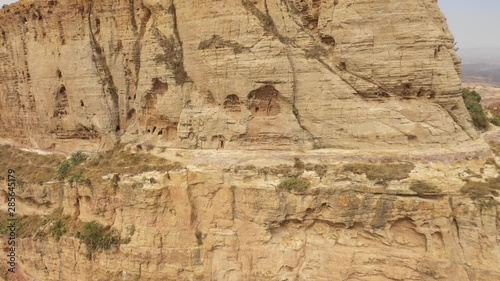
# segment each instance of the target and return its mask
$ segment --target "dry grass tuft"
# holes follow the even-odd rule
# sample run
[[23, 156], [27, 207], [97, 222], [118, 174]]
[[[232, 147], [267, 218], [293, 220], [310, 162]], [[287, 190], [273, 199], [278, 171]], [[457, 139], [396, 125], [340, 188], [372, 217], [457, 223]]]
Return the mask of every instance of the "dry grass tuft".
[[441, 190], [435, 186], [429, 183], [422, 181], [416, 181], [411, 184], [410, 189], [411, 190], [417, 193], [417, 195], [422, 196], [437, 195], [441, 193]]
[[357, 174], [366, 174], [367, 178], [371, 180], [391, 181], [392, 180], [401, 180], [409, 177], [410, 172], [415, 168], [414, 164], [410, 163], [390, 163], [370, 164], [354, 163], [345, 165], [343, 169], [344, 172], [351, 172]]
[[310, 183], [307, 181], [303, 179], [294, 177], [290, 177], [283, 180], [278, 186], [279, 189], [285, 189], [289, 191], [293, 190], [301, 192], [305, 191], [310, 187]]
[[166, 160], [166, 159], [142, 152], [134, 153], [124, 150], [119, 147], [114, 150], [95, 155], [81, 165], [74, 168], [75, 174], [83, 173], [94, 182], [102, 181], [102, 177], [109, 174], [115, 174], [124, 173], [133, 175], [151, 171], [168, 171], [182, 168], [181, 163]]
[[[56, 174], [56, 168], [59, 163], [64, 160], [64, 156], [55, 154], [43, 155], [37, 153], [24, 151], [8, 145], [2, 145], [0, 148], [0, 172], [5, 174], [8, 169], [13, 169], [16, 171], [16, 175], [21, 181], [31, 183], [41, 183], [49, 181], [55, 178]], [[0, 178], [4, 175], [0, 174]]]

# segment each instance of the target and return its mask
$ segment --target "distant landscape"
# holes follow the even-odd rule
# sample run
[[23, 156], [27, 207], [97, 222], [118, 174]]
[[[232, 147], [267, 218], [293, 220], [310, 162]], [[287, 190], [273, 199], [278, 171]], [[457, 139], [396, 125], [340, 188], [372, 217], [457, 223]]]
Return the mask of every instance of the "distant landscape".
[[495, 48], [471, 48], [461, 49], [458, 51], [463, 61], [463, 80], [467, 83], [488, 83], [496, 86], [500, 86], [500, 47]]

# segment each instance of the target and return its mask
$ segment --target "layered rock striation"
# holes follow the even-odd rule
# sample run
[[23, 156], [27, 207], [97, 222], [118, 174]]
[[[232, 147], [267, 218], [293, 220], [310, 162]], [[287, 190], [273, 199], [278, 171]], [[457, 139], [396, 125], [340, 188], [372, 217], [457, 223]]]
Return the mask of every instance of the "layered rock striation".
[[[498, 181], [500, 158], [493, 159], [487, 154], [461, 153], [456, 160], [444, 155], [440, 161], [422, 156], [409, 165], [404, 158], [392, 164], [380, 163], [370, 167], [400, 174], [376, 175], [354, 162], [359, 156], [345, 156], [320, 163], [310, 162], [326, 158], [318, 154], [301, 155], [306, 164], [292, 166], [293, 155], [279, 155], [281, 160], [277, 161], [263, 152], [259, 161], [249, 156], [231, 157], [237, 163], [220, 162], [204, 152], [200, 154], [178, 154], [177, 159], [184, 164], [173, 169], [134, 173], [129, 168], [118, 174], [106, 176], [104, 181], [93, 178], [90, 185], [57, 181], [41, 184], [20, 184], [18, 188], [18, 216], [36, 226], [24, 225], [24, 235], [17, 240], [18, 265], [16, 275], [6, 275], [8, 281], [55, 280], [260, 280], [343, 280], [350, 281], [407, 280], [494, 281], [500, 279], [499, 262], [500, 258], [498, 193], [491, 195], [472, 192], [472, 198], [461, 188], [469, 181], [475, 182], [478, 188], [486, 182]], [[115, 231], [120, 236], [120, 243], [107, 250], [97, 250], [88, 258], [88, 248], [78, 236], [69, 220], [96, 221]], [[289, 172], [296, 173], [311, 184], [307, 189], [283, 188], [281, 184]], [[72, 218], [62, 220], [64, 232], [60, 239], [54, 236], [54, 214], [59, 212]], [[367, 159], [379, 161], [387, 157], [363, 155]], [[175, 152], [167, 152], [161, 156], [173, 159]], [[0, 240], [0, 247], [5, 251], [5, 240]]]
[[343, 147], [357, 148], [369, 146], [460, 143], [477, 137], [460, 96], [460, 60], [453, 49], [454, 41], [435, 0], [411, 1], [389, 0], [367, 1], [286, 0], [164, 1], [150, 0], [90, 1], [43, 1], [23, 0], [0, 10], [0, 127], [1, 137], [32, 146], [65, 150], [76, 145], [83, 147], [110, 147], [117, 142], [146, 142], [177, 148], [262, 148], [299, 147], [310, 148]]

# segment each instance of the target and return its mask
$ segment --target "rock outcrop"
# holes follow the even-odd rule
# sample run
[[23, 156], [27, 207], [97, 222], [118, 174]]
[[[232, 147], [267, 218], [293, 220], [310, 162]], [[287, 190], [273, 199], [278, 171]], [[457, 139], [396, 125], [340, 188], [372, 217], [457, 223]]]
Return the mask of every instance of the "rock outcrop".
[[[498, 141], [498, 131], [487, 132], [480, 140], [461, 97], [460, 61], [453, 48], [454, 42], [436, 0], [72, 0], [23, 0], [0, 9], [0, 143], [11, 143], [25, 150], [0, 145], [0, 170], [16, 169], [18, 178], [17, 197], [18, 234], [16, 274], [5, 275], [5, 262], [0, 263], [0, 280], [14, 281], [63, 280], [155, 280], [322, 280], [349, 281], [415, 280], [500, 281], [500, 175], [500, 144], [487, 145], [484, 140]], [[6, 257], [5, 223], [8, 192], [0, 189], [0, 254]], [[91, 158], [61, 163], [64, 152], [84, 149]], [[95, 236], [84, 234], [91, 221]], [[0, 185], [7, 186], [5, 177], [0, 173]]]
[[[293, 155], [280, 154], [280, 162], [275, 161], [276, 155], [257, 155], [224, 156], [235, 162], [223, 162], [202, 152], [196, 154], [168, 151], [160, 155], [169, 159], [176, 158], [186, 166], [166, 171], [155, 171], [136, 174], [125, 168], [115, 183], [109, 181], [91, 185], [56, 182], [45, 184], [26, 184], [18, 188], [18, 215], [43, 216], [61, 210], [65, 214], [82, 221], [97, 221], [118, 231], [122, 243], [109, 250], [95, 252], [90, 260], [86, 256], [86, 246], [76, 237], [66, 234], [57, 241], [50, 234], [51, 219], [30, 220], [41, 227], [31, 227], [32, 232], [19, 239], [17, 279], [12, 275], [10, 280], [216, 280], [416, 280], [491, 281], [500, 280], [499, 213], [498, 196], [471, 199], [461, 189], [467, 181], [481, 182], [490, 181], [499, 176], [500, 157], [489, 158], [486, 150], [481, 153], [460, 153], [457, 160], [445, 155], [440, 159], [420, 156], [413, 164], [390, 164], [394, 167], [410, 167], [400, 179], [373, 179], [371, 174], [353, 173], [345, 168], [361, 157], [368, 161], [390, 160], [385, 156], [353, 155], [333, 158], [318, 154], [302, 154], [305, 169], [300, 163], [292, 167]], [[280, 187], [287, 169], [294, 172], [301, 170], [301, 177], [311, 183], [311, 188], [304, 190], [284, 189]], [[381, 169], [390, 169], [389, 163], [375, 164]], [[276, 165], [264, 166], [273, 161]]]
[[460, 143], [477, 137], [460, 96], [460, 60], [453, 49], [453, 38], [435, 0], [412, 1], [390, 0], [285, 0], [164, 1], [152, 0], [94, 1], [90, 0], [46, 1], [23, 0], [0, 10], [0, 137], [32, 146], [65, 150], [75, 147], [110, 147], [119, 140], [123, 142], [147, 142], [162, 146], [185, 148], [263, 148], [297, 147], [312, 148], [337, 147], [367, 147], [398, 145]]

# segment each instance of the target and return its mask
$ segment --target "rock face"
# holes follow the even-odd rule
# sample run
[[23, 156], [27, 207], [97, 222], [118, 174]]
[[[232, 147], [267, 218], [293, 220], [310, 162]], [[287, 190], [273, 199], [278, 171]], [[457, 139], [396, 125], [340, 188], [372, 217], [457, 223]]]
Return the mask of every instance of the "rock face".
[[[11, 281], [66, 280], [236, 280], [339, 280], [350, 281], [415, 280], [500, 281], [500, 214], [498, 189], [500, 158], [477, 136], [461, 98], [460, 61], [453, 49], [453, 40], [435, 0], [86, 0], [23, 0], [0, 10], [0, 140], [47, 150], [106, 149], [124, 143], [105, 154], [94, 154], [68, 178], [46, 182], [44, 171], [56, 170], [57, 163], [13, 152], [17, 166], [33, 173], [20, 175], [17, 196], [20, 231], [17, 248], [18, 266], [16, 275], [0, 275], [0, 279]], [[120, 237], [116, 246], [87, 255], [82, 235], [68, 228], [95, 220]], [[54, 236], [57, 215], [67, 231]], [[163, 158], [151, 164], [142, 149]], [[0, 190], [1, 206], [7, 206], [7, 192]], [[0, 239], [0, 255], [6, 257], [5, 239]], [[13, 163], [1, 160], [0, 171]], [[0, 185], [7, 186], [6, 179], [0, 175]], [[451, 149], [444, 146], [468, 143]]]
[[287, 0], [161, 1], [157, 0], [113, 1], [44, 1], [22, 0], [0, 10], [0, 137], [37, 147], [65, 150], [75, 146], [108, 147], [118, 140], [125, 142], [146, 142], [180, 148], [216, 148], [299, 147], [312, 148], [457, 143], [477, 138], [460, 96], [460, 60], [453, 49], [453, 39], [435, 0], [412, 1], [390, 0]]
[[[231, 168], [217, 164], [211, 157], [196, 165], [189, 164], [187, 168], [136, 175], [123, 173], [115, 187], [104, 184], [89, 186], [78, 184], [70, 186], [61, 183], [25, 185], [18, 188], [19, 215], [46, 215], [61, 207], [65, 213], [84, 221], [95, 220], [116, 230], [128, 241], [108, 251], [98, 251], [90, 261], [85, 256], [85, 246], [77, 238], [65, 235], [58, 242], [49, 236], [40, 235], [44, 230], [34, 231], [28, 238], [18, 239], [18, 278], [9, 280], [240, 280], [370, 280], [416, 280], [491, 281], [500, 280], [499, 261], [500, 208], [472, 200], [458, 191], [466, 178], [473, 177], [478, 181], [498, 177], [498, 168], [492, 160], [470, 159], [464, 167], [463, 160], [438, 162], [418, 161], [407, 179], [382, 182], [341, 170], [341, 163], [326, 163], [325, 173], [305, 170], [303, 177], [311, 182], [311, 188], [305, 191], [284, 190], [276, 187], [284, 176], [270, 172], [266, 173], [252, 165]], [[424, 180], [434, 188], [423, 193], [411, 188], [411, 182]], [[142, 178], [154, 179], [146, 182]]]

